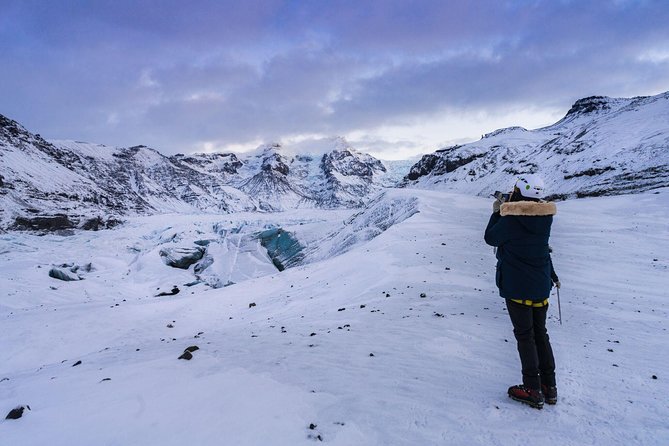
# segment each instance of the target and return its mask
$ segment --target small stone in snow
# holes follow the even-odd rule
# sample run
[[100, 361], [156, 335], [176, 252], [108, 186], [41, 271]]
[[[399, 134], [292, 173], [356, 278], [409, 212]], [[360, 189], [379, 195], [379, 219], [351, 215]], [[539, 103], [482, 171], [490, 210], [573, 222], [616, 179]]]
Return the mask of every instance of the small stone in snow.
[[370, 353], [369, 355], [370, 357], [374, 357], [375, 356], [374, 353]]
[[199, 347], [194, 345], [192, 346], [187, 347], [184, 351], [193, 352], [199, 350]]
[[652, 379], [656, 380], [659, 378], [655, 375], [652, 375]]
[[314, 430], [317, 426], [316, 424], [312, 423], [309, 425], [309, 429], [312, 430]]
[[170, 323], [169, 325], [168, 323], [166, 327], [169, 328], [174, 328], [174, 325]]
[[180, 291], [180, 289], [175, 285], [174, 285], [170, 292], [162, 292], [157, 294], [156, 297], [169, 296], [175, 295], [179, 293]]
[[80, 360], [76, 362], [71, 366], [74, 367], [82, 364], [82, 361]]
[[426, 298], [426, 294], [425, 293], [421, 293], [420, 296], [422, 298]]
[[256, 303], [252, 303], [254, 302], [250, 303], [249, 304], [249, 308], [251, 308], [256, 306]]
[[105, 378], [100, 381], [100, 382], [109, 381], [111, 381], [111, 378]]
[[315, 336], [316, 334], [317, 333], [313, 332], [309, 335], [311, 336]]
[[7, 415], [5, 419], [17, 419], [21, 418], [26, 407], [29, 411], [30, 410], [30, 406], [20, 406], [11, 410]]
[[366, 307], [366, 305], [365, 304], [361, 304], [360, 307], [362, 309]]
[[345, 308], [339, 308], [338, 310], [339, 312], [344, 311], [345, 311]]
[[193, 355], [188, 351], [184, 351], [184, 353], [177, 359], [191, 360], [193, 357]]

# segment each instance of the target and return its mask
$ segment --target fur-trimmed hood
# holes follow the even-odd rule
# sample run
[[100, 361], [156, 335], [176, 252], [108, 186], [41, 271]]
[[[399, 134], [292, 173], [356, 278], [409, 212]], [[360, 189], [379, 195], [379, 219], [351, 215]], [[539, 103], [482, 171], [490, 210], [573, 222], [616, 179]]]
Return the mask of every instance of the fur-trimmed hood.
[[551, 202], [518, 201], [517, 201], [515, 202], [511, 202], [503, 203], [500, 207], [500, 216], [507, 216], [512, 215], [515, 216], [551, 216], [557, 214], [557, 209], [555, 203]]

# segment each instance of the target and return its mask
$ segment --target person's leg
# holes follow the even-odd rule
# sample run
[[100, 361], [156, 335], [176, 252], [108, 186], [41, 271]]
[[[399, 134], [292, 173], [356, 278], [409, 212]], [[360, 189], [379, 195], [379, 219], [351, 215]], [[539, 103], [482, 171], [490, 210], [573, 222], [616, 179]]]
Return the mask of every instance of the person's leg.
[[552, 349], [546, 327], [546, 321], [548, 306], [533, 309], [534, 339], [538, 356], [538, 361], [542, 384], [548, 387], [556, 387], [555, 370], [555, 363]]
[[520, 357], [522, 369], [523, 383], [527, 388], [541, 390], [541, 383], [539, 365], [539, 359], [535, 342], [533, 315], [533, 308], [529, 306], [524, 305], [513, 302], [508, 299], [506, 301], [508, 312], [514, 328], [514, 334], [517, 341], [517, 347]]

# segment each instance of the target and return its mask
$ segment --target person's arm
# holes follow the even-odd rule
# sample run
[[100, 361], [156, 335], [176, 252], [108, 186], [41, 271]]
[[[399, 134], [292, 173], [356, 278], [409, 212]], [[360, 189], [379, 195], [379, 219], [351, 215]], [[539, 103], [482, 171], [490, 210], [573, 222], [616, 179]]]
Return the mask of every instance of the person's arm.
[[549, 258], [551, 270], [551, 279], [557, 288], [560, 288], [561, 285], [558, 277], [555, 271], [552, 260], [552, 259], [549, 253]]
[[491, 216], [484, 235], [485, 242], [489, 245], [497, 247], [501, 246], [506, 241], [509, 239], [508, 218], [502, 218], [499, 212], [494, 212]]

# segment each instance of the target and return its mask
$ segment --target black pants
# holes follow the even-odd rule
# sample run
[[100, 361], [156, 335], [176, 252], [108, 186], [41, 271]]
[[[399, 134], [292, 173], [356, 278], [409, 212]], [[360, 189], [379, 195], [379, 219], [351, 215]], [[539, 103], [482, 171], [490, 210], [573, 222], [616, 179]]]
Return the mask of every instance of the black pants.
[[506, 304], [513, 325], [522, 367], [523, 383], [526, 387], [540, 389], [540, 385], [556, 386], [554, 357], [545, 325], [548, 307], [533, 307], [513, 302], [507, 299]]

